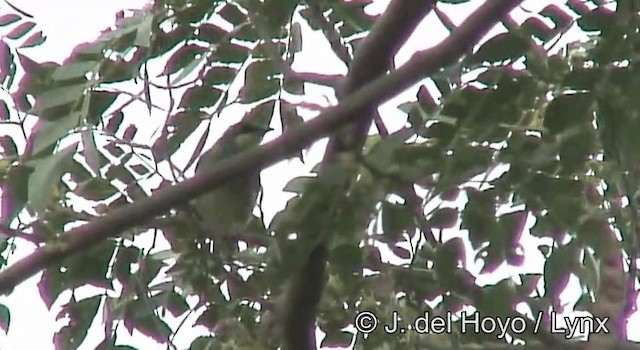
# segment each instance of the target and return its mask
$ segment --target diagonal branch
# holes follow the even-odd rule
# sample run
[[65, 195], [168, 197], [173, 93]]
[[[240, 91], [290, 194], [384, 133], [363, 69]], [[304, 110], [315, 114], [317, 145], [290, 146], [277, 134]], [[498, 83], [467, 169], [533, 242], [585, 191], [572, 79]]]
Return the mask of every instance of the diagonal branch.
[[500, 18], [523, 0], [488, 1], [476, 11], [475, 15], [466, 21], [449, 37], [439, 46], [416, 53], [410, 61], [394, 72], [378, 78], [342, 100], [338, 105], [328, 108], [317, 117], [291, 129], [275, 139], [261, 146], [226, 159], [220, 162], [218, 168], [206, 173], [202, 173], [180, 183], [158, 191], [151, 196], [121, 207], [80, 227], [73, 229], [61, 236], [59, 242], [39, 248], [28, 256], [18, 261], [0, 273], [0, 294], [8, 294], [20, 283], [47, 267], [71, 255], [87, 249], [110, 237], [116, 236], [130, 227], [144, 223], [176, 206], [189, 201], [205, 192], [211, 191], [231, 179], [252, 171], [257, 171], [293, 155], [323, 137], [357, 117], [360, 111], [383, 103], [402, 91], [455, 60], [475, 45], [478, 40]]

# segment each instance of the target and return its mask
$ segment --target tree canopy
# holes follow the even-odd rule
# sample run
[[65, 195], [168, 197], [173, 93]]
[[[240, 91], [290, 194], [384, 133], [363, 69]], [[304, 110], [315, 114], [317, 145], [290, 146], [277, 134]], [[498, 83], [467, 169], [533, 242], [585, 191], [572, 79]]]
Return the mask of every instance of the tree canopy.
[[[636, 311], [639, 243], [640, 154], [633, 135], [640, 130], [640, 107], [633, 96], [640, 86], [638, 54], [640, 6], [636, 1], [573, 0], [553, 2], [531, 12], [520, 0], [483, 1], [459, 24], [450, 15], [474, 0], [391, 0], [383, 13], [373, 16], [366, 10], [373, 0], [334, 1], [324, 0], [155, 0], [144, 9], [120, 11], [113, 27], [105, 29], [96, 40], [78, 45], [64, 62], [39, 62], [28, 55], [29, 48], [47, 43], [34, 18], [12, 5], [0, 18], [6, 34], [0, 42], [0, 95], [1, 152], [0, 293], [9, 295], [19, 283], [40, 272], [39, 293], [47, 307], [64, 300], [59, 317], [70, 321], [54, 335], [55, 349], [75, 349], [83, 343], [93, 322], [105, 329], [99, 349], [136, 349], [120, 339], [118, 329], [135, 330], [171, 349], [177, 333], [189, 328], [203, 330], [190, 339], [189, 349], [269, 349], [300, 350], [339, 347], [359, 349], [640, 349], [640, 344], [627, 340], [627, 318]], [[253, 220], [236, 237], [240, 253], [227, 257], [194, 243], [197, 228], [190, 205], [196, 196], [285, 160], [306, 160], [304, 150], [327, 138], [325, 155], [309, 164], [310, 173], [290, 179], [284, 190], [291, 197], [271, 219], [264, 216], [264, 201], [258, 200]], [[273, 139], [220, 161], [216, 169], [193, 176], [194, 165], [216, 132], [220, 116], [250, 114], [271, 120]], [[293, 68], [302, 53], [318, 49], [305, 33], [321, 33], [323, 42], [347, 69], [343, 76]], [[434, 19], [450, 34], [437, 45], [414, 53], [406, 63], [396, 65], [395, 59], [411, 35], [429, 36], [416, 28], [426, 18]], [[586, 338], [557, 329], [558, 315], [572, 310], [588, 312], [592, 332]], [[416, 97], [396, 106], [405, 124], [397, 129], [379, 106], [409, 89]], [[315, 85], [333, 89], [336, 105], [322, 108], [304, 98]], [[388, 335], [382, 328], [394, 315], [414, 330]], [[10, 330], [10, 315], [21, 311], [0, 303], [0, 328]], [[10, 257], [17, 245], [33, 245], [33, 252], [19, 261]], [[505, 267], [517, 272], [489, 284], [480, 281]], [[567, 305], [560, 298], [569, 285], [581, 295]], [[586, 39], [565, 44], [567, 32], [578, 29]], [[533, 273], [521, 268], [537, 256], [542, 262]], [[92, 297], [77, 296], [77, 289], [93, 286]], [[435, 332], [439, 320], [452, 322], [444, 332]], [[373, 315], [380, 318], [376, 330], [368, 329]], [[481, 328], [468, 331], [474, 316]]]

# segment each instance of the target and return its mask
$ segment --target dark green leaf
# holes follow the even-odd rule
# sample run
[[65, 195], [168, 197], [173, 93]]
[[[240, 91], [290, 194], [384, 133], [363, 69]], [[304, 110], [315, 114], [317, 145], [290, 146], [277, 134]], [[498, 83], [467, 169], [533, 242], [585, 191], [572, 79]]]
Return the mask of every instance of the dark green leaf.
[[219, 43], [228, 33], [227, 31], [220, 27], [214, 24], [210, 23], [204, 23], [200, 25], [199, 24], [197, 33], [195, 37], [200, 40], [213, 44]]
[[177, 12], [177, 18], [182, 27], [190, 24], [199, 22], [206, 17], [210, 16], [214, 8], [218, 3], [214, 1], [196, 1], [188, 3], [192, 6], [181, 6], [181, 10]]
[[9, 328], [11, 319], [10, 310], [6, 305], [2, 304], [0, 304], [0, 329], [4, 330], [6, 334], [7, 333], [8, 333]]
[[113, 275], [120, 283], [124, 284], [130, 281], [131, 273], [131, 265], [137, 262], [139, 258], [141, 252], [138, 248], [131, 246], [120, 246], [117, 251], [115, 261], [113, 265]]
[[454, 271], [458, 269], [460, 264], [466, 261], [465, 243], [459, 238], [452, 238], [444, 243], [438, 250], [434, 264], [434, 266], [439, 276], [445, 276], [449, 275]]
[[166, 291], [167, 297], [165, 307], [174, 317], [178, 317], [182, 315], [189, 310], [189, 306], [186, 301], [185, 297], [172, 290], [167, 292]]
[[162, 73], [164, 75], [170, 75], [175, 73], [185, 68], [200, 57], [206, 52], [206, 49], [200, 46], [193, 44], [186, 44], [180, 48], [168, 59], [164, 69]]
[[[159, 56], [173, 49], [177, 45], [182, 42], [186, 40], [192, 32], [193, 29], [191, 27], [179, 26], [166, 33], [163, 31], [156, 31], [152, 38], [150, 52], [150, 58]], [[198, 39], [203, 40], [202, 38], [198, 36]]]
[[551, 134], [558, 134], [564, 132], [573, 127], [578, 126], [584, 123], [590, 123], [593, 117], [590, 111], [593, 104], [593, 95], [586, 93], [573, 93], [571, 94], [565, 94], [558, 96], [551, 101], [547, 107], [545, 112], [543, 125]]
[[342, 347], [340, 348], [348, 347], [352, 342], [354, 337], [354, 333], [343, 331], [338, 331], [334, 332], [328, 332], [325, 337], [321, 342], [321, 347], [326, 347], [331, 348]]
[[232, 43], [225, 43], [218, 47], [214, 55], [215, 58], [221, 62], [230, 63], [242, 63], [248, 58], [249, 50], [248, 48], [238, 44]]
[[495, 198], [491, 191], [479, 191], [468, 187], [467, 192], [468, 200], [462, 212], [461, 219], [461, 229], [465, 229], [469, 231], [469, 236], [471, 244], [474, 249], [478, 249], [482, 244], [488, 241], [497, 233], [498, 229], [496, 215], [496, 207]]
[[227, 85], [231, 83], [235, 78], [238, 73], [237, 69], [232, 67], [218, 66], [217, 67], [213, 67], [206, 72], [203, 80], [205, 85], [214, 85], [223, 84]]
[[383, 202], [381, 215], [382, 225], [384, 235], [392, 240], [402, 235], [406, 230], [410, 230], [414, 225], [414, 217], [411, 209], [408, 205], [395, 204], [387, 202]]
[[127, 312], [128, 316], [125, 320], [125, 324], [129, 330], [136, 329], [144, 335], [154, 340], [159, 343], [165, 343], [172, 332], [171, 328], [161, 319], [154, 313], [149, 311], [149, 305], [145, 302], [139, 299], [138, 301], [130, 303], [127, 308]]
[[451, 228], [455, 226], [458, 220], [458, 210], [454, 208], [438, 208], [432, 215], [429, 219], [429, 223], [433, 228], [442, 229]]
[[86, 120], [89, 121], [91, 125], [96, 125], [100, 122], [102, 117], [104, 113], [115, 101], [120, 94], [116, 92], [106, 91], [92, 91], [90, 95], [88, 115], [86, 116]]
[[216, 338], [212, 336], [200, 336], [193, 340], [188, 350], [212, 350], [221, 348], [220, 341]]
[[553, 249], [550, 255], [545, 262], [544, 269], [544, 281], [545, 295], [552, 300], [556, 300], [567, 285], [570, 274], [576, 265], [578, 251], [575, 244], [567, 244]]
[[86, 199], [91, 200], [97, 201], [104, 200], [113, 196], [119, 193], [118, 189], [114, 186], [108, 181], [101, 178], [95, 177], [87, 182], [79, 184], [74, 192], [79, 195]]
[[64, 306], [61, 312], [67, 314], [71, 321], [69, 325], [64, 327], [54, 335], [54, 341], [56, 348], [62, 350], [72, 348], [78, 348], [85, 338], [100, 305], [101, 296], [95, 296], [90, 298], [84, 299], [77, 302], [73, 300]]
[[137, 68], [134, 64], [130, 63], [120, 60], [115, 61], [111, 60], [106, 60], [101, 63], [99, 71], [99, 76], [100, 82], [108, 83], [112, 83], [124, 81], [129, 80], [133, 78], [137, 72]]
[[202, 121], [201, 117], [202, 113], [196, 110], [188, 109], [171, 116], [168, 125], [172, 125], [176, 127], [168, 136], [168, 138], [160, 138], [152, 145], [152, 152], [157, 161], [163, 160], [172, 155], [176, 152], [185, 140], [189, 137]]
[[193, 86], [185, 91], [179, 104], [179, 107], [184, 109], [197, 111], [202, 108], [214, 106], [222, 95], [223, 91], [214, 87], [204, 85], [206, 86]]
[[581, 16], [577, 21], [578, 26], [584, 31], [597, 31], [606, 30], [616, 25], [617, 17], [615, 12], [605, 7], [599, 7]]
[[28, 181], [33, 170], [32, 167], [21, 165], [10, 167], [2, 182], [2, 186], [3, 196], [1, 197], [3, 212], [3, 216], [7, 222], [11, 222], [27, 203], [29, 190]]
[[246, 16], [243, 12], [239, 10], [237, 6], [231, 3], [227, 3], [218, 13], [224, 19], [235, 26], [237, 26], [247, 21]]
[[54, 197], [54, 190], [55, 186], [61, 179], [76, 149], [78, 143], [76, 142], [59, 151], [59, 152], [40, 160], [31, 161], [34, 167], [34, 172], [29, 178], [29, 202], [36, 212], [43, 214], [46, 207], [50, 204]]
[[515, 32], [504, 33], [498, 34], [488, 40], [470, 57], [470, 64], [476, 64], [485, 62], [494, 63], [516, 59], [525, 55], [532, 45], [531, 39], [519, 34]]
[[5, 136], [0, 136], [0, 145], [2, 148], [2, 153], [3, 158], [12, 158], [18, 156], [18, 151], [17, 146], [15, 142], [12, 137], [8, 135], [3, 135]]

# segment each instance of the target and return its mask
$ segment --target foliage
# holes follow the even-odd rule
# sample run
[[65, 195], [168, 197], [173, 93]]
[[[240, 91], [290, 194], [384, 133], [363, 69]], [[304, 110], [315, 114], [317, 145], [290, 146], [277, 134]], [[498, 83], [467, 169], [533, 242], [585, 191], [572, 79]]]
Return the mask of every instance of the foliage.
[[[396, 311], [402, 320], [412, 320], [427, 311], [438, 316], [470, 309], [491, 317], [525, 317], [514, 306], [525, 304], [532, 313], [564, 310], [559, 298], [570, 275], [578, 277], [583, 294], [573, 309], [590, 311], [591, 295], [600, 290], [599, 262], [612, 246], [603, 232], [615, 229], [622, 236], [620, 248], [630, 257], [637, 257], [636, 236], [637, 148], [634, 144], [639, 104], [626, 91], [636, 91], [640, 76], [634, 48], [638, 33], [628, 31], [627, 13], [614, 11], [594, 0], [588, 5], [570, 0], [566, 8], [551, 4], [518, 26], [509, 17], [503, 23], [509, 30], [488, 39], [471, 54], [424, 82], [416, 92], [416, 99], [398, 106], [406, 115], [411, 136], [404, 139], [370, 135], [362, 158], [351, 168], [335, 167], [332, 178], [356, 177], [340, 208], [326, 208], [329, 198], [337, 195], [333, 182], [311, 176], [293, 178], [284, 190], [295, 195], [269, 223], [256, 216], [240, 239], [247, 247], [231, 261], [200, 248], [183, 255], [176, 249], [195, 227], [182, 207], [48, 268], [38, 284], [41, 297], [49, 308], [56, 300], [65, 299], [58, 317], [72, 320], [55, 335], [57, 349], [79, 347], [100, 310], [107, 330], [100, 349], [133, 348], [118, 341], [115, 329], [136, 330], [160, 343], [171, 343], [182, 324], [172, 326], [168, 320], [199, 314], [195, 323], [213, 334], [194, 338], [190, 349], [244, 349], [277, 347], [276, 332], [264, 332], [266, 315], [278, 305], [275, 299], [290, 273], [310, 254], [291, 236], [305, 227], [320, 226], [331, 236], [328, 282], [318, 313], [318, 326], [325, 334], [321, 347], [356, 345], [356, 349], [420, 348], [504, 342], [519, 338], [534, 345], [541, 337], [530, 329], [507, 339], [496, 339], [496, 334], [460, 333], [460, 320], [455, 318], [452, 336], [408, 332], [388, 337], [380, 330], [367, 335], [344, 330], [361, 310], [384, 316]], [[17, 143], [14, 136], [2, 136], [2, 206], [4, 224], [20, 231], [32, 229], [25, 237], [37, 243], [55, 246], [57, 237], [70, 228], [188, 177], [207, 140], [201, 126], [236, 106], [273, 111], [285, 130], [302, 122], [296, 98], [305, 95], [305, 77], [290, 68], [305, 39], [294, 12], [313, 29], [323, 33], [338, 58], [350, 54], [376, 20], [363, 11], [371, 1], [253, 1], [157, 0], [154, 5], [119, 17], [115, 29], [105, 30], [95, 42], [80, 44], [63, 64], [33, 62], [22, 50], [40, 42], [34, 35], [16, 45], [35, 25], [15, 14], [0, 15], [0, 26], [13, 26], [6, 42], [0, 42], [0, 82], [12, 98], [0, 100], [1, 123], [23, 129], [28, 138]], [[486, 275], [506, 266], [521, 266], [526, 258], [521, 239], [529, 229], [545, 262], [541, 273], [524, 273], [482, 287], [473, 274]], [[591, 40], [557, 53], [553, 44], [575, 23]], [[399, 198], [404, 184], [414, 185], [424, 194], [419, 212]], [[84, 300], [62, 295], [88, 284], [103, 291]], [[21, 235], [2, 239], [2, 266]], [[10, 309], [0, 304], [0, 328], [9, 328]], [[140, 128], [139, 118], [159, 126], [153, 137]], [[150, 115], [131, 114], [128, 106], [142, 103]], [[126, 92], [121, 82], [141, 84], [140, 93]], [[36, 127], [28, 135], [24, 120], [37, 115]], [[442, 10], [437, 16], [449, 30], [456, 30]], [[92, 208], [80, 211], [72, 203], [88, 200]], [[154, 238], [147, 244], [133, 238], [142, 232]], [[169, 106], [159, 105], [159, 93], [169, 94]], [[383, 254], [394, 254], [397, 264], [382, 258]], [[186, 152], [190, 153], [188, 162], [176, 161]], [[441, 1], [454, 9], [460, 1]], [[636, 267], [630, 266], [630, 277], [637, 279]], [[25, 70], [18, 83], [17, 66]], [[329, 209], [338, 216], [323, 217]]]

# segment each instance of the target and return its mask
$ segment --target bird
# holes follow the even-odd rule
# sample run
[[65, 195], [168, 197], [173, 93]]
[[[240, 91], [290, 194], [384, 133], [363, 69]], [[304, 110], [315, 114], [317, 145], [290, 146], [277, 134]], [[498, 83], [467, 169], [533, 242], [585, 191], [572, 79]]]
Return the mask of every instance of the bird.
[[[229, 180], [212, 191], [204, 193], [195, 199], [194, 206], [204, 238], [209, 238], [213, 243], [214, 250], [229, 254], [230, 249], [237, 250], [237, 244], [233, 237], [245, 228], [252, 216], [260, 188], [260, 173], [256, 171]], [[259, 145], [267, 132], [273, 130], [266, 125], [261, 125], [258, 118], [251, 118], [251, 112], [239, 122], [229, 127], [210, 149], [202, 153], [195, 170], [196, 174], [213, 170], [221, 160], [237, 154]]]

